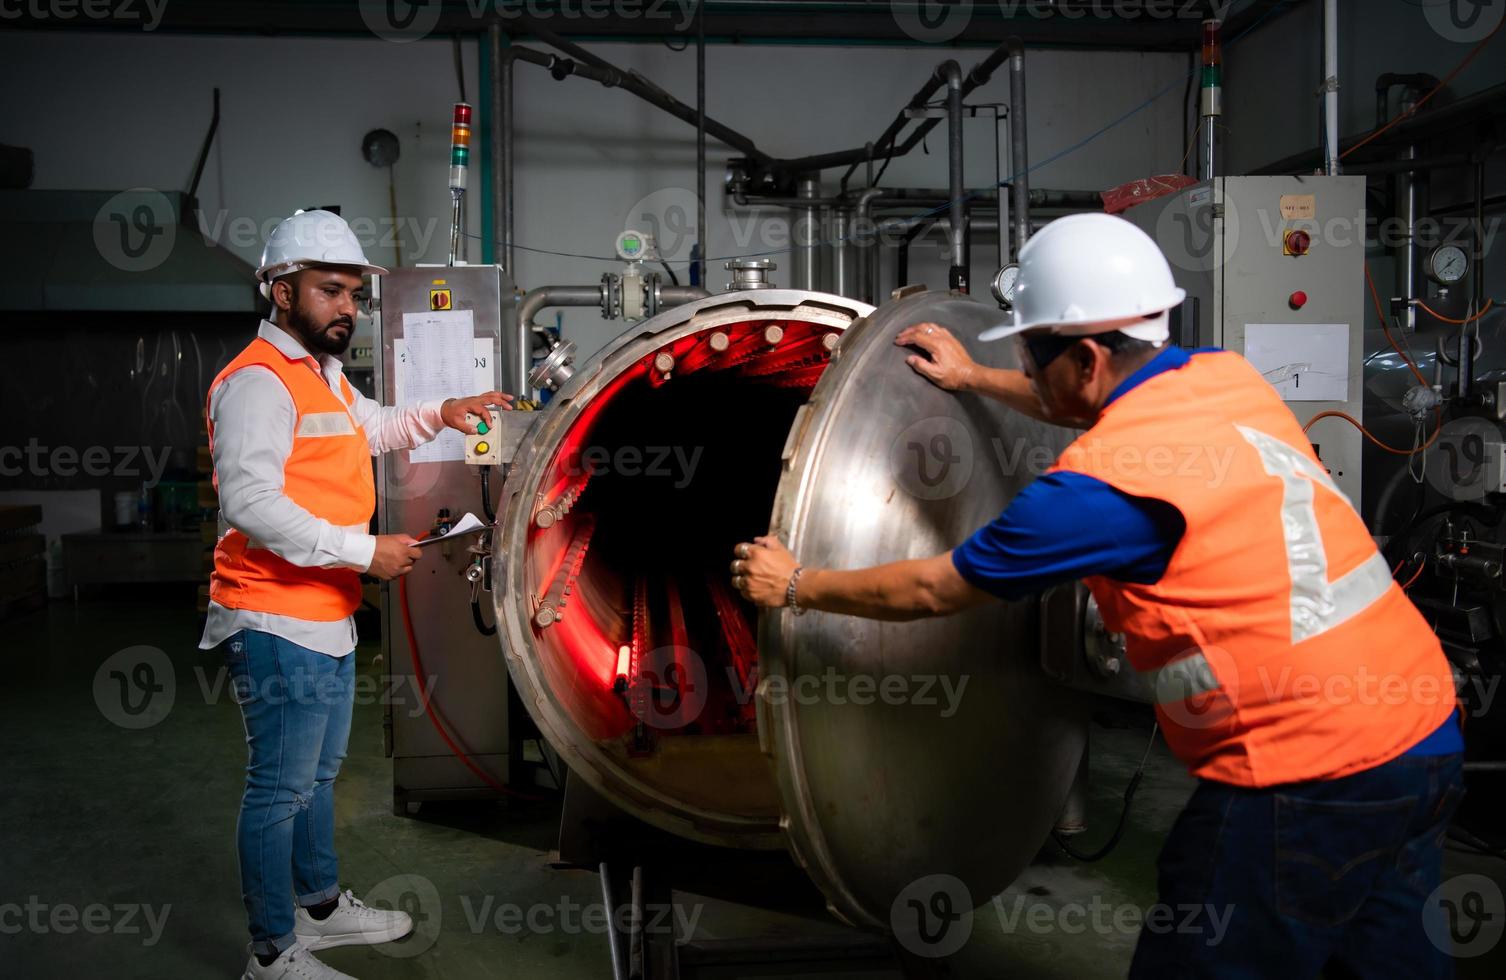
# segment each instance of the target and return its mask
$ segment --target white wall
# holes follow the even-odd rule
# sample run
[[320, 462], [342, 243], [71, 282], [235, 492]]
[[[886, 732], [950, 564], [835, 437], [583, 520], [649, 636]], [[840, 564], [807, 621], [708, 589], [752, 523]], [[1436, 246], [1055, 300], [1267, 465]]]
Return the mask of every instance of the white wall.
[[[199, 193], [209, 230], [253, 264], [260, 253], [259, 231], [302, 205], [341, 204], [347, 217], [389, 221], [386, 174], [364, 163], [358, 149], [365, 131], [385, 126], [403, 140], [397, 175], [405, 261], [443, 261], [448, 210], [446, 179], [449, 105], [457, 96], [450, 43], [436, 40], [397, 45], [371, 39], [199, 37], [7, 32], [0, 36], [0, 87], [26, 96], [8, 107], [0, 140], [34, 148], [37, 188], [186, 187], [208, 117], [211, 87], [222, 88], [222, 126]], [[574, 78], [557, 83], [539, 68], [518, 65], [517, 242], [535, 248], [608, 257], [616, 233], [651, 212], [671, 224], [681, 208], [694, 225], [694, 129], [623, 93]], [[708, 111], [776, 155], [795, 156], [856, 146], [874, 138], [943, 57], [956, 56], [966, 69], [983, 56], [983, 49], [717, 45], [708, 50]], [[1186, 74], [1186, 56], [1116, 52], [1029, 52], [1029, 135], [1032, 159], [1045, 159]], [[1171, 94], [1091, 145], [1031, 175], [1035, 186], [1096, 190], [1151, 173], [1175, 172], [1182, 154], [1180, 99]], [[709, 139], [708, 204], [712, 258], [784, 247], [782, 212], [731, 222], [723, 210], [721, 180], [729, 149]], [[659, 44], [599, 44], [592, 49], [625, 68], [637, 69], [686, 102], [694, 102], [694, 51], [673, 52]], [[519, 285], [593, 282], [615, 263], [518, 251]], [[930, 152], [894, 162], [883, 181], [886, 186], [945, 186], [945, 126], [930, 138]], [[979, 118], [967, 128], [968, 183], [984, 187], [993, 176], [992, 124]], [[565, 311], [566, 332], [590, 353], [621, 329], [588, 310]], [[934, 247], [917, 249], [911, 277], [944, 286], [945, 269]], [[464, 46], [469, 101], [480, 107], [476, 43]], [[1003, 71], [969, 101], [1008, 101], [1008, 79]], [[977, 243], [973, 279], [981, 290], [993, 264], [993, 247]], [[472, 231], [479, 233], [480, 146], [473, 156]], [[394, 259], [384, 240], [371, 239], [376, 262]], [[788, 254], [780, 254], [775, 282], [789, 282]], [[719, 289], [727, 276], [717, 263], [709, 283]], [[674, 256], [687, 257], [691, 235]]]

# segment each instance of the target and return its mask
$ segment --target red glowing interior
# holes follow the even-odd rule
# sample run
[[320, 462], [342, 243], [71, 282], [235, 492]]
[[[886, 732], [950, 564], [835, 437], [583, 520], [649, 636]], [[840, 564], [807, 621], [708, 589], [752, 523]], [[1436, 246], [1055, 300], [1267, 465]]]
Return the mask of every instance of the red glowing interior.
[[551, 688], [584, 732], [597, 741], [626, 738], [637, 753], [649, 753], [662, 736], [749, 734], [755, 727], [752, 693], [758, 677], [755, 610], [730, 587], [732, 546], [766, 532], [781, 465], [780, 456], [793, 416], [825, 369], [839, 332], [832, 327], [791, 320], [752, 319], [698, 331], [653, 349], [617, 376], [587, 404], [564, 437], [537, 489], [528, 547], [530, 590], [535, 600], [534, 635]]

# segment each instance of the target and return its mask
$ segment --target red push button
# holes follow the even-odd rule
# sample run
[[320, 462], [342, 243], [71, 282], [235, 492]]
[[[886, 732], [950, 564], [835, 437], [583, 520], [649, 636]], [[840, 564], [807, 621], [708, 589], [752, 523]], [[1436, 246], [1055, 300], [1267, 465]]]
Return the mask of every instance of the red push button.
[[1305, 291], [1297, 290], [1290, 294], [1288, 302], [1291, 309], [1296, 310], [1301, 309], [1308, 302], [1308, 297]]

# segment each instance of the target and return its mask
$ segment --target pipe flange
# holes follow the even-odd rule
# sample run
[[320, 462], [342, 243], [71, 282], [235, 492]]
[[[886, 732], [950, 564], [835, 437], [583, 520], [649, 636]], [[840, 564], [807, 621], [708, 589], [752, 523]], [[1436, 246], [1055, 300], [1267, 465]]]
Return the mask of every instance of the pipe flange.
[[774, 285], [768, 280], [768, 273], [777, 269], [777, 265], [771, 259], [757, 258], [732, 259], [724, 264], [724, 268], [732, 273], [733, 281], [727, 284], [726, 290], [733, 291], [770, 288]]
[[602, 278], [602, 299], [601, 312], [603, 319], [612, 320], [620, 318], [622, 314], [622, 299], [623, 295], [621, 278], [617, 275], [612, 273], [603, 273]]
[[573, 341], [565, 341], [554, 345], [548, 354], [532, 370], [529, 375], [529, 385], [533, 388], [557, 391], [575, 372], [570, 364], [573, 360], [577, 348]]

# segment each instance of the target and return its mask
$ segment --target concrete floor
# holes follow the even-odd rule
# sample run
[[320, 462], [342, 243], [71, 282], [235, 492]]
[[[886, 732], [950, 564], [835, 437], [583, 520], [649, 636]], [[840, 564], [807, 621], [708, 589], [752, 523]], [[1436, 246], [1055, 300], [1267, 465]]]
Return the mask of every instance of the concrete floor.
[[[246, 951], [232, 837], [245, 757], [241, 724], [215, 657], [196, 651], [199, 627], [189, 591], [140, 592], [126, 600], [53, 603], [44, 611], [0, 625], [7, 679], [0, 692], [6, 734], [5, 793], [0, 799], [0, 974], [11, 977], [201, 978], [238, 976]], [[610, 977], [605, 936], [579, 910], [601, 899], [596, 874], [549, 867], [558, 822], [558, 804], [428, 804], [412, 819], [391, 815], [390, 765], [382, 754], [380, 704], [357, 704], [348, 760], [337, 788], [342, 884], [380, 904], [401, 903], [417, 915], [419, 928], [408, 941], [383, 947], [337, 949], [320, 955], [359, 978]], [[1135, 940], [1134, 928], [1115, 928], [1108, 913], [1079, 929], [1063, 908], [1142, 908], [1154, 902], [1154, 856], [1192, 784], [1161, 746], [1154, 752], [1124, 839], [1110, 857], [1092, 866], [1069, 861], [1052, 847], [1008, 891], [975, 913], [969, 942], [949, 962], [953, 977], [1123, 977]], [[823, 917], [813, 894], [800, 894], [788, 911], [769, 911], [686, 892], [675, 896], [698, 939], [745, 935], [841, 937], [846, 932]], [[1144, 732], [1098, 728], [1094, 731], [1091, 847], [1113, 823], [1124, 786], [1144, 748]], [[140, 715], [121, 715], [119, 684], [99, 667], [114, 655], [141, 662], [143, 646], [162, 651], [172, 670], [133, 675], [136, 683], [161, 688]], [[1506, 863], [1448, 851], [1445, 873], [1479, 872], [1506, 884]], [[1460, 961], [1460, 976], [1506, 976], [1506, 942], [1484, 956]], [[360, 674], [380, 675], [373, 645], [358, 650]], [[831, 977], [898, 977], [896, 969], [855, 968]], [[716, 977], [791, 976], [772, 969], [704, 973]], [[513, 907], [534, 912], [533, 929], [510, 918]], [[152, 720], [170, 705], [158, 723], [138, 729], [119, 726]]]

